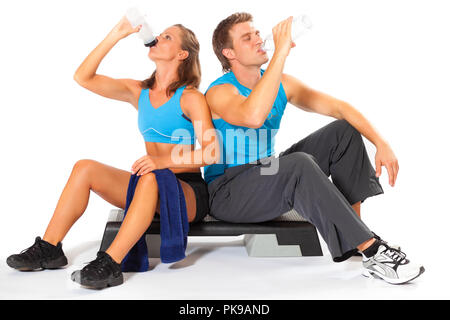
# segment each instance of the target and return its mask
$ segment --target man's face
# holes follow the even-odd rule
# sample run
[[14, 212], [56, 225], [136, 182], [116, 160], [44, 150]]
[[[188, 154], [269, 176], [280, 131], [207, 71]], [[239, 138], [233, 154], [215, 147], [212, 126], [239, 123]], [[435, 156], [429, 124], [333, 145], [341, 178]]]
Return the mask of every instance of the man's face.
[[244, 22], [235, 25], [229, 30], [233, 45], [233, 49], [230, 49], [230, 60], [234, 60], [234, 63], [239, 63], [245, 66], [257, 66], [259, 67], [264, 64], [269, 60], [265, 51], [261, 49], [263, 42], [260, 36], [259, 31], [254, 28], [252, 22]]

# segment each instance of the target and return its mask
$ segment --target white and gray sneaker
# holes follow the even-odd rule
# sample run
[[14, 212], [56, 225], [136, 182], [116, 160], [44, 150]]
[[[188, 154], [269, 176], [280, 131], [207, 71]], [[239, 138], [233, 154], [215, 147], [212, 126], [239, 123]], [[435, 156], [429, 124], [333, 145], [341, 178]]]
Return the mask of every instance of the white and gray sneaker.
[[363, 266], [364, 268], [363, 275], [370, 278], [376, 278], [381, 279], [391, 284], [404, 284], [420, 276], [425, 270], [423, 266], [414, 265], [407, 259], [405, 253], [388, 245], [387, 243], [383, 242], [380, 245], [375, 255], [368, 258], [363, 253]]

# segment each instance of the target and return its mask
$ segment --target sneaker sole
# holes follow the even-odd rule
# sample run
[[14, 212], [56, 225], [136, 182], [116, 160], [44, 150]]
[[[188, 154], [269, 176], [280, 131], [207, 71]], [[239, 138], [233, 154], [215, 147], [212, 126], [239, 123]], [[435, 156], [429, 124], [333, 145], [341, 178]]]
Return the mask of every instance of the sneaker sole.
[[362, 274], [364, 276], [369, 278], [380, 279], [385, 281], [391, 284], [399, 285], [400, 284], [404, 284], [409, 282], [415, 279], [425, 272], [425, 268], [424, 267], [420, 267], [419, 273], [409, 278], [397, 279], [393, 279], [386, 277], [379, 273], [371, 270], [365, 269]]
[[43, 261], [43, 262], [39, 264], [29, 265], [25, 266], [20, 264], [13, 261], [8, 261], [7, 259], [7, 265], [12, 268], [21, 271], [41, 271], [45, 269], [58, 269], [63, 267], [67, 265], [68, 263], [66, 256], [62, 256], [54, 260], [47, 262]]
[[57, 269], [66, 266], [68, 263], [66, 256], [62, 256], [57, 259], [47, 262], [44, 261], [41, 266], [45, 269]]
[[74, 282], [78, 283], [84, 287], [90, 289], [103, 289], [109, 287], [117, 286], [123, 284], [123, 275], [119, 275], [121, 276], [117, 278], [108, 279], [104, 280], [90, 281], [85, 279], [81, 279], [81, 271], [79, 270], [72, 273], [71, 278]]

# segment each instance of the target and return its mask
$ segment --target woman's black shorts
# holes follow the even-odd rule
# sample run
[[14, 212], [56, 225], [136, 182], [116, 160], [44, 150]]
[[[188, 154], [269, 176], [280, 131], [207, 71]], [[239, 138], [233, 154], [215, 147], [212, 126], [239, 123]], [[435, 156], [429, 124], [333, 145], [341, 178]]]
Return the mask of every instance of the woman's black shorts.
[[204, 180], [200, 172], [185, 172], [181, 173], [174, 174], [178, 179], [184, 181], [190, 185], [193, 189], [196, 197], [196, 214], [195, 219], [190, 223], [195, 223], [203, 220], [203, 219], [209, 212], [209, 196], [207, 183]]

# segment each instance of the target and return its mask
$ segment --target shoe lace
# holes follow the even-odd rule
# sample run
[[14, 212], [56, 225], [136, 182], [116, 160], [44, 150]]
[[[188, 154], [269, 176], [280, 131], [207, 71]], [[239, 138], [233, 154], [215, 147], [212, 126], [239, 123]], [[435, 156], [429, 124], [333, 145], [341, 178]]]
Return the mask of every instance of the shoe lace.
[[108, 260], [106, 256], [102, 255], [99, 255], [96, 259], [90, 262], [84, 267], [86, 271], [93, 272], [94, 272], [99, 275], [103, 275], [104, 272], [107, 271], [112, 274], [114, 271]]
[[386, 247], [385, 251], [384, 249], [383, 252], [384, 254], [390, 258], [395, 262], [395, 268], [399, 265], [408, 263], [408, 261], [406, 258], [406, 254], [403, 252], [401, 250], [390, 247], [386, 244], [384, 244]]
[[47, 249], [43, 244], [43, 242], [38, 239], [36, 239], [35, 243], [31, 246], [21, 251], [20, 254], [22, 254], [28, 258], [34, 260], [34, 259], [38, 259], [45, 258], [48, 253], [49, 253]]

